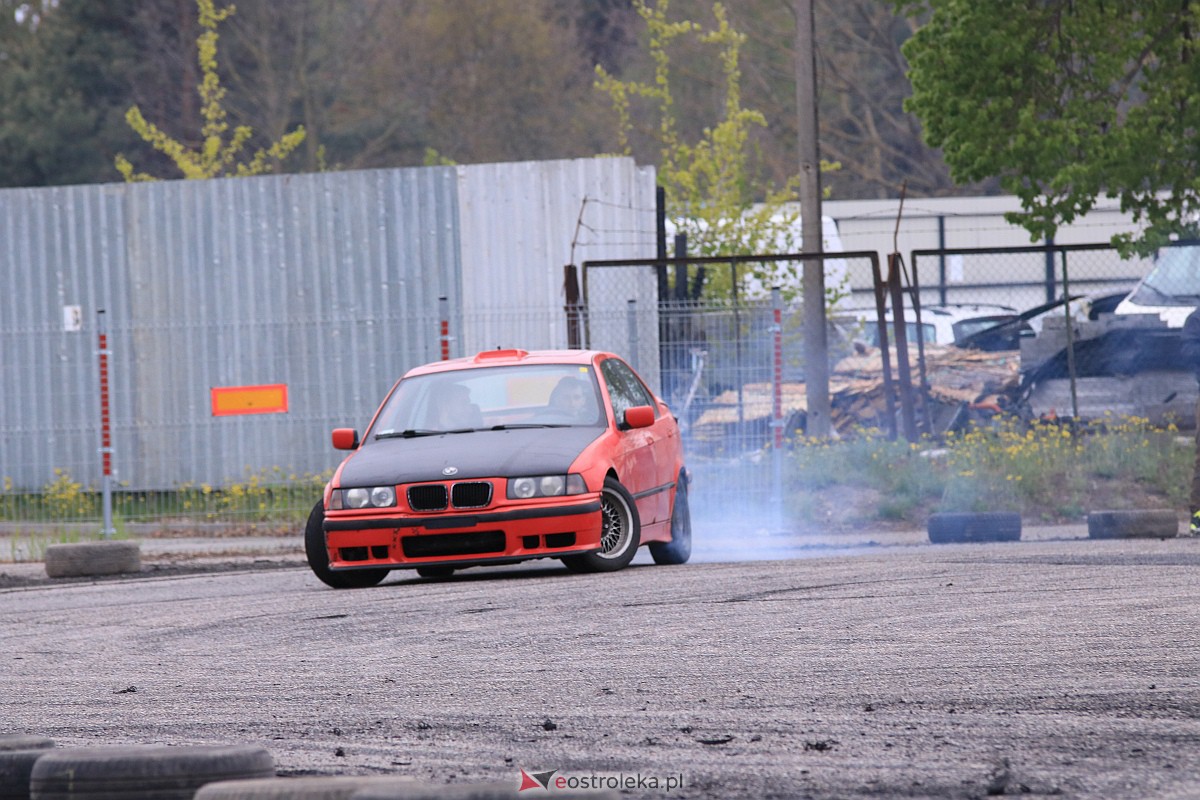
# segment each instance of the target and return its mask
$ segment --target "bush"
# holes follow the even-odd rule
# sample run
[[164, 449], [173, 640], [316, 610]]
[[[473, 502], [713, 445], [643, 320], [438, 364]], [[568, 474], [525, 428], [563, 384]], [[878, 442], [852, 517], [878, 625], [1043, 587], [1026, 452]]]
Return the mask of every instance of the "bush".
[[1048, 521], [1076, 520], [1091, 510], [1162, 506], [1182, 508], [1187, 504], [1194, 449], [1174, 427], [1156, 428], [1143, 418], [1106, 418], [1078, 428], [1047, 423], [1025, 424], [1012, 418], [938, 440], [926, 439], [917, 444], [889, 440], [876, 430], [863, 430], [839, 442], [800, 441], [794, 449], [789, 477], [792, 501], [787, 510], [797, 523], [827, 524], [838, 509], [814, 500], [824, 494], [835, 494], [839, 504], [846, 505], [848, 492], [872, 499], [869, 506], [840, 516], [845, 522], [894, 521], [920, 526], [932, 512], [1010, 511]]

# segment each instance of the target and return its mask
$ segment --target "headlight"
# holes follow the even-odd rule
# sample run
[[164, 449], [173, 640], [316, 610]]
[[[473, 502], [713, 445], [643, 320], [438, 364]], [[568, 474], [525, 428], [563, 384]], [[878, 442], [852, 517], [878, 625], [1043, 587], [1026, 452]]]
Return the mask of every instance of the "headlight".
[[396, 495], [394, 487], [388, 486], [382, 487], [375, 487], [371, 489], [370, 494], [371, 505], [375, 507], [387, 507], [396, 505]]
[[533, 478], [518, 478], [509, 482], [508, 487], [508, 497], [514, 499], [525, 499], [535, 496], [537, 489], [537, 481]]
[[527, 499], [539, 497], [548, 497], [583, 494], [587, 491], [586, 485], [581, 475], [576, 474], [564, 475], [531, 476], [509, 479], [507, 486], [507, 498], [512, 499]]
[[391, 486], [355, 488], [334, 491], [332, 509], [347, 508], [353, 509], [390, 507], [396, 505], [396, 497], [395, 488]]

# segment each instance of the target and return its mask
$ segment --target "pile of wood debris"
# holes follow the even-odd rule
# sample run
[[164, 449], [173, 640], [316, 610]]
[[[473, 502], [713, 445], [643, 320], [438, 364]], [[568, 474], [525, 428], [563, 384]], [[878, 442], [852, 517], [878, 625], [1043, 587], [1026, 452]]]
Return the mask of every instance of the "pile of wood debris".
[[[927, 344], [925, 348], [925, 369], [932, 416], [936, 421], [964, 404], [995, 406], [1002, 397], [1015, 395], [1020, 381], [1018, 351], [986, 352], [955, 347]], [[882, 355], [878, 348], [864, 348], [864, 352], [845, 358], [830, 373], [831, 417], [835, 430], [843, 434], [860, 427], [886, 429], [887, 411]], [[740, 432], [746, 434], [745, 428], [769, 430], [773, 407], [773, 390], [771, 382], [760, 382], [725, 391], [712, 399], [691, 426], [693, 438], [699, 441], [718, 441]], [[782, 418], [789, 434], [802, 427], [807, 408], [806, 386], [799, 382], [785, 382], [781, 388]], [[917, 347], [911, 347], [909, 355], [915, 398], [920, 379]], [[893, 377], [898, 373], [895, 347], [890, 349], [890, 361]], [[898, 382], [893, 378], [893, 391], [898, 392]], [[901, 405], [896, 394], [895, 406]]]

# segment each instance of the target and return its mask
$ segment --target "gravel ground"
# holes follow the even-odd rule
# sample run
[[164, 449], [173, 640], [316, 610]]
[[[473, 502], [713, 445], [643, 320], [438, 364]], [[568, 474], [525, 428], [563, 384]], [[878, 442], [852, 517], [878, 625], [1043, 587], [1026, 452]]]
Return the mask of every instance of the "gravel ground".
[[1022, 543], [932, 546], [910, 531], [828, 542], [763, 535], [700, 549], [697, 563], [671, 568], [638, 565], [612, 575], [578, 576], [545, 562], [463, 573], [451, 581], [425, 581], [400, 572], [370, 591], [332, 591], [319, 584], [293, 554], [149, 559], [141, 574], [119, 578], [48, 580], [31, 565], [0, 565], [0, 717], [9, 732], [48, 735], [63, 745], [154, 743], [263, 745], [271, 751], [281, 774], [400, 774], [439, 784], [519, 779], [520, 770], [555, 770], [574, 778], [620, 774], [644, 779], [628, 796], [708, 798], [980, 797], [1002, 795], [1132, 798], [1200, 796], [1200, 697], [1196, 652], [1200, 626], [1200, 539], [1089, 541], [1075, 529], [1029, 529]]

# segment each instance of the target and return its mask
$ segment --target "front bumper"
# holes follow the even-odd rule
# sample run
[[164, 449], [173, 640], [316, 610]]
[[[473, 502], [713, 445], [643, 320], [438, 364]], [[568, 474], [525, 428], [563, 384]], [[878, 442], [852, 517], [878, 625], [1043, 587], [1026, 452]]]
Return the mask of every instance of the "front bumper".
[[330, 569], [398, 568], [434, 565], [466, 566], [481, 564], [513, 562], [536, 558], [557, 557], [596, 551], [600, 547], [601, 505], [597, 495], [590, 495], [552, 504], [511, 506], [471, 513], [451, 512], [417, 514], [326, 511], [324, 527]]

